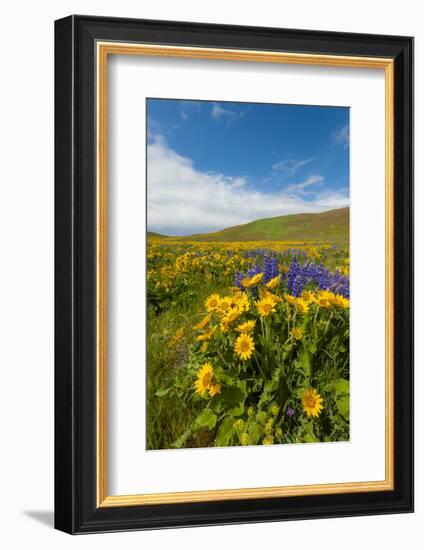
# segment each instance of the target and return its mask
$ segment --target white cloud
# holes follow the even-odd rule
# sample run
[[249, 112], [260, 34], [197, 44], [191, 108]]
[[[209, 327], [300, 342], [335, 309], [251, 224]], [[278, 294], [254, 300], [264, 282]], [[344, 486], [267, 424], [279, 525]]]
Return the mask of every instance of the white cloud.
[[313, 185], [320, 184], [326, 180], [323, 176], [316, 175], [312, 175], [304, 181], [300, 183], [296, 183], [290, 184], [284, 188], [286, 192], [297, 193], [303, 195], [309, 193], [305, 189]]
[[280, 171], [291, 176], [295, 175], [299, 169], [308, 164], [312, 162], [315, 158], [311, 158], [307, 159], [298, 160], [294, 159], [289, 159], [281, 160], [273, 165], [272, 168], [273, 172], [278, 172]]
[[192, 160], [180, 155], [168, 147], [164, 139], [157, 136], [148, 147], [148, 226], [150, 230], [168, 234], [178, 234], [182, 235], [219, 230], [227, 227], [245, 223], [257, 219], [295, 213], [323, 211], [348, 205], [348, 195], [344, 192], [335, 192], [324, 189], [311, 200], [304, 200], [305, 188], [325, 181], [321, 176], [312, 176], [305, 181], [293, 185], [291, 190], [286, 190], [270, 193], [265, 193], [248, 187], [245, 177], [230, 177], [220, 173], [201, 172], [195, 168]]
[[334, 131], [332, 135], [333, 140], [336, 145], [341, 145], [345, 149], [347, 149], [349, 145], [349, 125], [347, 124], [342, 127]]
[[243, 117], [247, 113], [249, 109], [246, 109], [242, 111], [237, 111], [222, 107], [222, 105], [218, 103], [213, 103], [212, 107], [211, 116], [215, 119], [219, 121], [226, 122], [227, 127], [236, 120]]
[[192, 115], [197, 114], [201, 112], [201, 103], [202, 102], [198, 101], [182, 100], [184, 101], [180, 101], [180, 114], [181, 118], [185, 121], [189, 120], [189, 119]]

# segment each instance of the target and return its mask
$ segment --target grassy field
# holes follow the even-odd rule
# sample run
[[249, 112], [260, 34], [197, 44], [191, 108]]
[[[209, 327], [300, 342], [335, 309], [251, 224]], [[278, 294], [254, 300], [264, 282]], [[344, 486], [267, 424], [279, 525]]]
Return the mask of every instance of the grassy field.
[[[178, 237], [178, 241], [217, 242], [278, 241], [285, 240], [289, 241], [322, 242], [348, 242], [349, 236], [349, 208], [342, 208], [315, 214], [301, 214], [275, 217], [257, 220], [246, 224], [227, 228], [221, 231], [205, 234], [198, 234], [188, 237]], [[167, 238], [157, 233], [150, 233], [148, 237], [152, 239]]]
[[[204, 354], [207, 360], [209, 351], [200, 352], [199, 332], [194, 327], [205, 315], [205, 300], [212, 295], [225, 296], [234, 291], [234, 272], [256, 265], [257, 259], [251, 260], [254, 254], [264, 270], [263, 258], [268, 254], [280, 259], [280, 271], [290, 270], [293, 262], [321, 264], [332, 272], [346, 269], [349, 209], [341, 209], [320, 214], [287, 216], [257, 221], [209, 235], [186, 238], [167, 238], [158, 234], [149, 234], [148, 243], [147, 384], [147, 449], [165, 449], [177, 446], [202, 447], [213, 445], [219, 431], [219, 422], [233, 419], [217, 415], [217, 423], [189, 429], [205, 411], [205, 399], [200, 399], [193, 390], [192, 373], [196, 372]], [[330, 398], [335, 390], [329, 388], [329, 377], [338, 380], [349, 378], [342, 344], [343, 360], [334, 346], [336, 332], [330, 337], [323, 335], [337, 317], [340, 326], [345, 327], [345, 313], [321, 311], [316, 305], [310, 306], [315, 309], [314, 319], [322, 318], [315, 329], [307, 318], [297, 315], [297, 323], [302, 319], [304, 332], [312, 332], [327, 348], [323, 351], [333, 359], [324, 374], [314, 378], [309, 374], [308, 381], [316, 379]], [[321, 431], [331, 424], [331, 438], [339, 440], [346, 438], [346, 420], [337, 413], [337, 404], [334, 400], [332, 412], [322, 416], [321, 428], [313, 428], [304, 419], [297, 421], [290, 419], [290, 430], [297, 429], [297, 435], [285, 434], [281, 442], [310, 441], [319, 440]], [[293, 347], [292, 340], [280, 345], [285, 354], [287, 365], [294, 363], [316, 346], [312, 339], [305, 339], [305, 349]], [[281, 304], [281, 312], [275, 313], [273, 322], [277, 331], [285, 330], [280, 320], [281, 315], [296, 321], [296, 312], [290, 313], [290, 305]], [[232, 412], [239, 419], [246, 417], [248, 403], [255, 405], [255, 392], [244, 398], [243, 415]], [[263, 391], [269, 391], [269, 381], [263, 380], [259, 385]], [[286, 398], [284, 411], [295, 402]], [[222, 335], [221, 349], [230, 336]], [[278, 417], [280, 425], [286, 430], [283, 418]], [[324, 361], [317, 350], [316, 361]], [[233, 432], [233, 444], [237, 444], [236, 431]], [[238, 365], [240, 378], [246, 378]], [[279, 351], [274, 348], [271, 354], [277, 356]], [[243, 369], [248, 362], [241, 362]]]

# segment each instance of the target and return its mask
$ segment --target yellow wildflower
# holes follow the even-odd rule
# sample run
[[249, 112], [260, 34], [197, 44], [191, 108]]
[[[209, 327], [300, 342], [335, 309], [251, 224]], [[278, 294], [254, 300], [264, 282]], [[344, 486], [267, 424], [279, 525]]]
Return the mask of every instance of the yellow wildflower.
[[200, 322], [193, 327], [193, 330], [203, 330], [210, 321], [212, 317], [212, 313], [210, 313], [204, 317]]
[[276, 303], [274, 299], [270, 297], [266, 297], [256, 302], [255, 303], [257, 309], [259, 313], [262, 317], [267, 317], [270, 313], [275, 312], [275, 309]]
[[213, 368], [210, 362], [205, 362], [200, 368], [197, 372], [197, 379], [194, 383], [195, 392], [201, 396], [202, 396], [209, 390], [211, 383], [213, 375]]
[[242, 360], [246, 360], [250, 358], [255, 348], [253, 339], [250, 335], [246, 334], [241, 334], [236, 340], [234, 347], [235, 351]]
[[220, 296], [217, 294], [211, 294], [205, 301], [205, 306], [208, 312], [216, 311], [219, 307], [220, 303]]
[[299, 313], [307, 313], [309, 310], [309, 306], [307, 302], [306, 302], [301, 298], [297, 298], [295, 305], [296, 309]]
[[263, 277], [263, 273], [260, 273], [250, 278], [248, 277], [242, 279], [241, 283], [245, 288], [249, 288], [257, 284], [262, 281]]
[[212, 327], [212, 328], [207, 330], [202, 334], [198, 335], [196, 338], [197, 341], [206, 341], [211, 339], [216, 331], [216, 327]]
[[180, 327], [175, 333], [173, 337], [170, 340], [170, 344], [172, 345], [176, 345], [181, 340], [184, 335], [184, 327]]
[[214, 383], [216, 384], [211, 384], [208, 390], [210, 397], [213, 397], [218, 394], [221, 393], [221, 385], [218, 383]]
[[240, 333], [248, 334], [254, 330], [256, 324], [256, 320], [249, 320], [237, 326], [235, 330]]
[[266, 285], [268, 288], [273, 289], [277, 288], [280, 282], [281, 275], [278, 275], [277, 276], [270, 280]]
[[312, 416], [317, 418], [319, 416], [323, 408], [322, 401], [322, 397], [317, 393], [315, 389], [309, 387], [304, 393], [302, 400], [303, 407], [308, 417]]
[[303, 336], [303, 331], [301, 328], [295, 327], [291, 330], [291, 336], [296, 340], [301, 340]]

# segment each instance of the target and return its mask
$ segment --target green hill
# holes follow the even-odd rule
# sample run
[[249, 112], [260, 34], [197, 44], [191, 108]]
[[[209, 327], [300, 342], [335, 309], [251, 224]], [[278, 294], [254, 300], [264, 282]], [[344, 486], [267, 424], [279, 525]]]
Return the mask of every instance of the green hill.
[[300, 214], [261, 219], [245, 224], [227, 228], [217, 232], [180, 237], [179, 239], [205, 242], [210, 241], [227, 242], [273, 240], [285, 240], [319, 242], [324, 241], [347, 241], [349, 237], [349, 207], [313, 214]]
[[168, 236], [159, 233], [148, 231], [147, 234], [147, 239], [150, 240], [161, 239], [168, 238]]

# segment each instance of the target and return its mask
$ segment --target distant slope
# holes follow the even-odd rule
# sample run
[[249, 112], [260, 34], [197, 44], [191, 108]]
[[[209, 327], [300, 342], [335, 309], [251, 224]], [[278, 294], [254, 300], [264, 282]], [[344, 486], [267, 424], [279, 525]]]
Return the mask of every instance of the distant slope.
[[273, 240], [311, 241], [347, 241], [349, 237], [349, 207], [313, 214], [300, 214], [261, 219], [242, 225], [227, 228], [217, 232], [205, 234], [200, 234], [178, 238], [179, 240], [227, 242]]
[[150, 240], [158, 239], [162, 239], [169, 238], [165, 235], [163, 235], [159, 233], [148, 231], [147, 234], [147, 239]]

